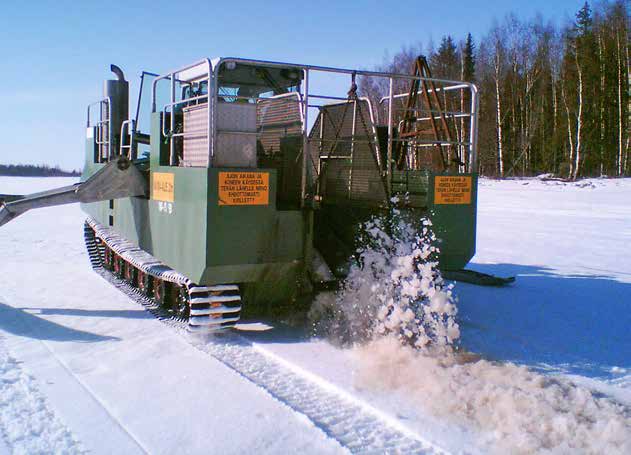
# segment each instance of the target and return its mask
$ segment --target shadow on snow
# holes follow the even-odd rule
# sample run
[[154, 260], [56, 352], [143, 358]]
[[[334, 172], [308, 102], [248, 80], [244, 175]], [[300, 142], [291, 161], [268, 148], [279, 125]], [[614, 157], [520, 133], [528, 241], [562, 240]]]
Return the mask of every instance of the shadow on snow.
[[516, 275], [517, 279], [513, 285], [501, 288], [486, 288], [458, 282], [454, 291], [459, 298], [459, 316], [462, 332], [462, 345], [469, 350], [480, 353], [492, 359], [513, 361], [535, 367], [550, 367], [571, 373], [597, 377], [612, 378], [611, 367], [615, 366], [627, 368], [631, 367], [631, 284], [621, 282], [606, 276], [561, 275], [548, 268], [510, 264], [470, 264], [471, 269], [502, 276]]
[[54, 341], [91, 342], [98, 342], [112, 340], [119, 340], [119, 338], [99, 335], [75, 329], [41, 318], [22, 309], [15, 308], [0, 301], [0, 330], [12, 334], [36, 339]]
[[41, 308], [30, 307], [21, 309], [31, 312], [35, 312], [29, 314], [42, 315], [58, 315], [69, 316], [88, 317], [111, 318], [144, 319], [151, 319], [152, 316], [141, 308], [137, 310], [90, 310], [66, 308]]

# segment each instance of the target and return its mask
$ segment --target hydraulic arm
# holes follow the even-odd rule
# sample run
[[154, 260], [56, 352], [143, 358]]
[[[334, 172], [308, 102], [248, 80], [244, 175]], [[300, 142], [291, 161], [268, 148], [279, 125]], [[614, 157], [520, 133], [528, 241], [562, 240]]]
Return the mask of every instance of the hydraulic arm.
[[11, 202], [0, 203], [0, 227], [19, 215], [31, 209], [47, 207], [80, 202], [87, 203], [134, 196], [148, 196], [148, 183], [146, 178], [136, 165], [124, 156], [120, 156], [106, 165], [85, 181], [72, 185], [21, 197], [4, 197]]

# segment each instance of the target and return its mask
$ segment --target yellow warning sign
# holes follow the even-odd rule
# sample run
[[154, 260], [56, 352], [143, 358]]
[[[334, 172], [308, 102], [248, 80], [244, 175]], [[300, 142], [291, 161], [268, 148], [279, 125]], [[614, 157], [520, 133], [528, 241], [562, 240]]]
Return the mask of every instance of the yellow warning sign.
[[152, 173], [152, 193], [151, 198], [155, 200], [169, 202], [174, 202], [174, 173], [159, 173]]
[[471, 204], [472, 176], [435, 176], [434, 197], [434, 204]]
[[269, 205], [269, 173], [261, 172], [220, 172], [218, 184], [219, 186], [219, 205]]

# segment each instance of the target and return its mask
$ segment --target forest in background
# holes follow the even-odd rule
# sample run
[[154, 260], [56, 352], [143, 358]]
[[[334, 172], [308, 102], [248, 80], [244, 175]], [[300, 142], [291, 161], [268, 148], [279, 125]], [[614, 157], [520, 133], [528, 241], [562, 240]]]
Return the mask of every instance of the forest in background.
[[[524, 176], [548, 173], [571, 179], [590, 176], [631, 176], [630, 144], [631, 136], [631, 97], [629, 0], [616, 0], [585, 4], [576, 14], [574, 21], [560, 25], [545, 20], [539, 15], [532, 19], [522, 20], [511, 14], [496, 22], [477, 44], [469, 33], [466, 37], [444, 36], [436, 49], [433, 44], [405, 47], [393, 57], [388, 57], [375, 70], [409, 74], [416, 57], [423, 54], [428, 58], [433, 77], [474, 82], [479, 89], [480, 97], [478, 154], [481, 174], [499, 177]], [[360, 92], [371, 97], [384, 96], [383, 89], [360, 80]]]

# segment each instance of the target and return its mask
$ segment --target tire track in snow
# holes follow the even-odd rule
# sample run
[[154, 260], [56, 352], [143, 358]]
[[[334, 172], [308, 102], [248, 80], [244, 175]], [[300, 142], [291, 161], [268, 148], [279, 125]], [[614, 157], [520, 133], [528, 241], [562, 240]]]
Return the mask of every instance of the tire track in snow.
[[337, 441], [351, 452], [364, 454], [391, 453], [444, 454], [448, 452], [433, 445], [375, 409], [356, 399], [316, 376], [270, 353], [262, 351], [241, 336], [234, 334], [227, 334], [204, 341], [192, 339], [191, 343], [199, 349], [211, 355], [247, 379], [296, 412], [305, 416], [326, 434]]
[[259, 349], [247, 339], [235, 333], [201, 336], [188, 331], [187, 323], [171, 319], [167, 313], [126, 283], [102, 269], [97, 269], [99, 274], [131, 299], [142, 305], [145, 309], [179, 333], [189, 344], [216, 359], [241, 376], [266, 392], [273, 398], [285, 405], [298, 415], [306, 417], [313, 425], [352, 453], [371, 454], [425, 454], [429, 455], [448, 454], [446, 450], [439, 448], [376, 409], [364, 403], [320, 378], [273, 354]]

